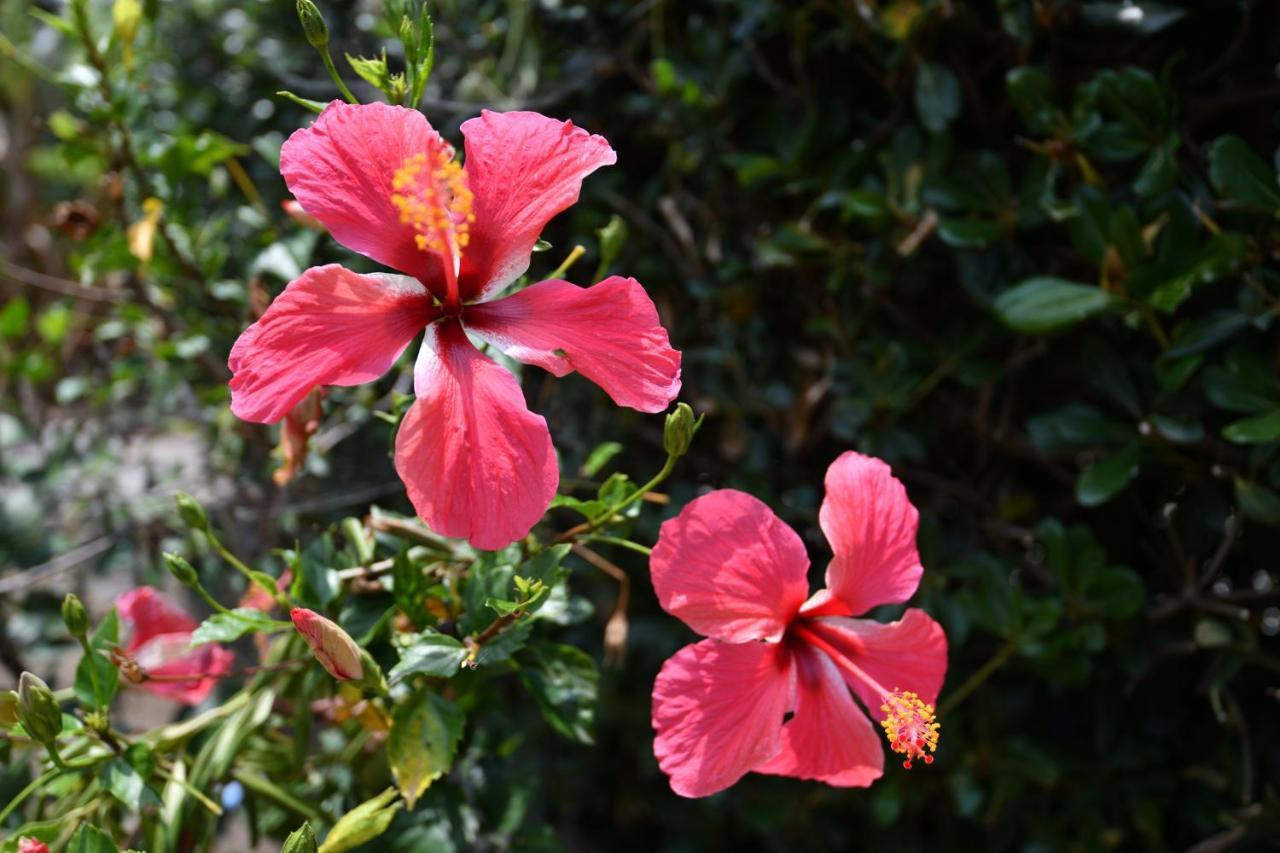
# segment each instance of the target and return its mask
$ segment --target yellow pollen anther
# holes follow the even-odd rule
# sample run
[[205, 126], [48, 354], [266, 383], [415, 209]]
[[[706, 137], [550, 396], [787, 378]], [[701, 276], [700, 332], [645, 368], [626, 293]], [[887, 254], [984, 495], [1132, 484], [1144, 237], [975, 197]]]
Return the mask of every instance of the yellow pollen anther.
[[473, 195], [467, 184], [467, 176], [461, 165], [453, 159], [453, 151], [448, 145], [442, 145], [406, 158], [393, 176], [391, 201], [400, 213], [400, 222], [410, 225], [416, 233], [415, 242], [420, 250], [436, 253], [446, 259], [446, 263], [455, 266], [469, 238], [469, 225], [475, 218], [472, 212]]
[[933, 753], [936, 749], [940, 725], [936, 720], [935, 710], [933, 706], [922, 701], [916, 693], [896, 689], [885, 697], [880, 709], [887, 715], [881, 724], [892, 749], [905, 756], [903, 767], [910, 770], [913, 758], [920, 758], [926, 765], [933, 762]]

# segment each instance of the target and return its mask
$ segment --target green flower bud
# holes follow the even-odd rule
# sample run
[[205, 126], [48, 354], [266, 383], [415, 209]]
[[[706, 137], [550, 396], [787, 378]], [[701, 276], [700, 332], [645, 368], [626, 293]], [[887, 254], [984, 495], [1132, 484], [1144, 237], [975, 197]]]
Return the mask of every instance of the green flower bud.
[[319, 9], [312, 0], [297, 0], [296, 9], [306, 39], [311, 46], [317, 49], [325, 49], [329, 43], [329, 34], [327, 25]]
[[88, 614], [83, 604], [75, 594], [69, 592], [64, 599], [61, 610], [63, 620], [70, 634], [77, 639], [83, 639], [87, 634], [89, 625]]
[[206, 512], [196, 499], [187, 493], [176, 493], [174, 497], [180, 518], [188, 527], [205, 532], [209, 532], [209, 522]]
[[281, 853], [315, 853], [318, 849], [318, 842], [315, 834], [307, 821], [302, 826], [288, 836], [281, 849]]
[[682, 456], [688, 451], [694, 435], [702, 423], [702, 417], [695, 418], [692, 408], [687, 404], [682, 402], [677, 404], [676, 409], [666, 416], [664, 435], [664, 448], [669, 455], [676, 457]]
[[0, 691], [0, 728], [11, 728], [20, 721], [19, 702], [19, 695], [14, 690]]
[[161, 554], [168, 569], [175, 579], [186, 586], [196, 586], [199, 582], [197, 572], [191, 564], [179, 555], [166, 552]]
[[60, 707], [53, 693], [43, 680], [29, 672], [24, 672], [20, 675], [18, 694], [19, 700], [18, 715], [21, 723], [34, 740], [44, 744], [52, 743], [62, 731], [62, 719]]

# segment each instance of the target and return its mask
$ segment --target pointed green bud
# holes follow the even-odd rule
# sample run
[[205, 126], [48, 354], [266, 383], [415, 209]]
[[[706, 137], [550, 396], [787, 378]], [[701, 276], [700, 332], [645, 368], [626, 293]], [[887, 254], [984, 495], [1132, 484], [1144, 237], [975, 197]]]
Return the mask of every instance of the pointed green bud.
[[88, 614], [81, 600], [74, 593], [68, 593], [63, 600], [61, 611], [63, 620], [70, 634], [77, 639], [82, 639], [86, 637], [89, 626]]
[[0, 728], [11, 728], [20, 721], [19, 710], [19, 696], [14, 690], [0, 691]]
[[209, 521], [205, 510], [194, 497], [185, 493], [176, 493], [174, 498], [180, 518], [188, 527], [205, 532], [209, 532]]
[[288, 836], [281, 849], [281, 853], [315, 853], [318, 849], [318, 843], [316, 835], [310, 826], [309, 822], [305, 822], [302, 826]]
[[18, 693], [19, 701], [18, 714], [21, 723], [34, 740], [46, 745], [52, 743], [62, 731], [62, 720], [60, 707], [53, 693], [45, 682], [30, 672], [24, 672], [20, 675]]
[[162, 557], [171, 575], [183, 585], [193, 587], [199, 584], [198, 574], [195, 568], [181, 556], [168, 552], [163, 552]]
[[329, 41], [329, 34], [326, 22], [319, 9], [312, 0], [297, 0], [296, 9], [306, 39], [311, 46], [319, 50], [327, 48]]
[[676, 409], [666, 416], [664, 435], [664, 448], [669, 455], [675, 457], [682, 456], [688, 451], [695, 433], [701, 425], [703, 418], [699, 417], [695, 419], [692, 407], [682, 402], [677, 404]]

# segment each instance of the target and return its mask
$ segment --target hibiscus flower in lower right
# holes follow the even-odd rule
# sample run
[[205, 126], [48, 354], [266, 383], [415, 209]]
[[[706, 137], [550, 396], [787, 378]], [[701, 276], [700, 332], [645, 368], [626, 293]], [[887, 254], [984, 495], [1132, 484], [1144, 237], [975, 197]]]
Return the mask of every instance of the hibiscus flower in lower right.
[[835, 554], [826, 571], [826, 588], [808, 596], [808, 558], [800, 537], [759, 500], [736, 490], [717, 490], [693, 501], [663, 526], [650, 560], [652, 582], [662, 607], [708, 639], [685, 647], [665, 662], [654, 684], [652, 712], [656, 757], [677, 795], [701, 797], [726, 789], [750, 771], [817, 780], [836, 786], [868, 786], [883, 773], [884, 755], [872, 717], [908, 769], [914, 760], [932, 764], [939, 728], [933, 706], [946, 672], [947, 641], [941, 626], [923, 611], [912, 607], [891, 624], [856, 618], [877, 605], [903, 603], [914, 594], [923, 571], [915, 541], [919, 515], [886, 462], [848, 451], [828, 468], [819, 522]]

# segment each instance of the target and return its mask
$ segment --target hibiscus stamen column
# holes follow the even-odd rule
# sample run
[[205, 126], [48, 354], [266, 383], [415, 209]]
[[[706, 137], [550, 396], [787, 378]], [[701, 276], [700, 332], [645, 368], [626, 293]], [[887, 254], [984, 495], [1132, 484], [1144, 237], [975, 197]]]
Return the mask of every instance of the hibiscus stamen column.
[[926, 765], [934, 763], [932, 753], [936, 750], [940, 725], [937, 721], [934, 706], [921, 700], [917, 693], [896, 688], [890, 691], [822, 636], [820, 620], [798, 620], [790, 626], [790, 632], [826, 654], [845, 675], [867, 686], [881, 698], [880, 710], [886, 715], [880, 724], [892, 749], [904, 755], [903, 768], [911, 769], [913, 759], [921, 759]]
[[468, 185], [465, 171], [453, 157], [453, 148], [442, 143], [424, 152], [406, 158], [393, 176], [391, 200], [400, 213], [401, 222], [411, 226], [416, 233], [415, 242], [420, 250], [437, 254], [441, 260], [446, 285], [445, 310], [454, 315], [460, 308], [458, 281], [462, 251], [468, 243], [470, 223], [474, 221], [473, 195]]

